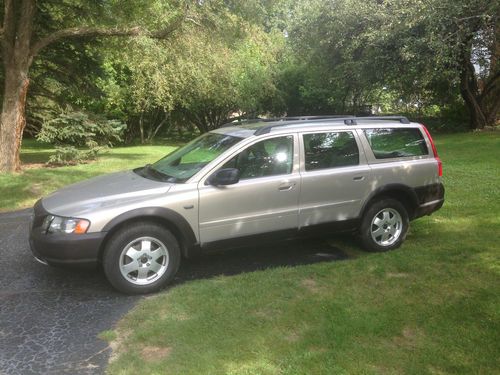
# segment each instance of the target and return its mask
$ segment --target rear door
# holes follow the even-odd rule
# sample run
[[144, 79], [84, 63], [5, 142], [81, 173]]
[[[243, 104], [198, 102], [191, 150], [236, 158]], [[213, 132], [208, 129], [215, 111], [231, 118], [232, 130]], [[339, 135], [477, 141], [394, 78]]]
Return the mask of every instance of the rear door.
[[207, 243], [222, 240], [290, 229], [296, 229], [298, 225], [298, 203], [300, 184], [298, 135], [294, 134], [269, 137], [255, 142], [249, 145], [211, 172], [221, 168], [236, 168], [240, 170], [240, 181], [234, 185], [222, 186], [205, 185], [206, 177], [201, 180], [198, 187], [199, 191], [199, 207], [200, 239], [202, 243]]
[[367, 164], [365, 155], [356, 134], [353, 130], [333, 130], [335, 131], [309, 132], [301, 134], [301, 173], [302, 179], [299, 203], [299, 224], [300, 228], [324, 223], [348, 220], [358, 218], [364, 199], [369, 193], [371, 178], [371, 169]]

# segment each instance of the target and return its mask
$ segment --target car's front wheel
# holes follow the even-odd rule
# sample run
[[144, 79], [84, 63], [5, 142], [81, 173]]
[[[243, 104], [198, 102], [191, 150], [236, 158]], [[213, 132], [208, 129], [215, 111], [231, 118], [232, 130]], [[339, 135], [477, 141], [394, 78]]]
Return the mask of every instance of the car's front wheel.
[[181, 255], [178, 242], [172, 233], [158, 224], [145, 222], [143, 223], [135, 223], [120, 229], [107, 243], [103, 257], [103, 266], [105, 274], [112, 285], [120, 291], [129, 294], [139, 294], [155, 292], [163, 287], [172, 280], [179, 267]]
[[369, 251], [386, 251], [394, 249], [400, 246], [405, 239], [409, 226], [409, 220], [407, 211], [402, 203], [397, 200], [387, 198], [374, 202], [368, 209], [363, 216], [360, 231], [360, 237], [363, 247]]

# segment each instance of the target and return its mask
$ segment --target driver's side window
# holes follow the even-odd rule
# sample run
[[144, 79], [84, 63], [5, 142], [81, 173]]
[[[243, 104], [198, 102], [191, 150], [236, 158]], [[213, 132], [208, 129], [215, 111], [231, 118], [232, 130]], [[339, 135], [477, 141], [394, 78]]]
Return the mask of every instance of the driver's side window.
[[293, 136], [285, 136], [281, 137], [277, 137], [261, 141], [250, 146], [228, 161], [222, 168], [237, 168], [240, 173], [240, 179], [246, 179], [286, 174], [290, 174], [293, 166]]

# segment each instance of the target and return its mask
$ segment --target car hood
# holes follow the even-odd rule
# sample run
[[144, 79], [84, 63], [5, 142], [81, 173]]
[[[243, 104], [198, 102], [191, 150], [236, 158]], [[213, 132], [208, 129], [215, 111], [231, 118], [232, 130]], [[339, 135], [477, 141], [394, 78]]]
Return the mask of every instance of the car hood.
[[140, 176], [132, 171], [123, 171], [104, 175], [93, 178], [67, 186], [49, 195], [42, 200], [42, 204], [45, 209], [52, 214], [70, 217], [83, 217], [87, 213], [106, 207], [135, 202], [133, 201], [144, 199], [145, 197], [152, 198], [167, 193], [173, 184], [148, 179]]

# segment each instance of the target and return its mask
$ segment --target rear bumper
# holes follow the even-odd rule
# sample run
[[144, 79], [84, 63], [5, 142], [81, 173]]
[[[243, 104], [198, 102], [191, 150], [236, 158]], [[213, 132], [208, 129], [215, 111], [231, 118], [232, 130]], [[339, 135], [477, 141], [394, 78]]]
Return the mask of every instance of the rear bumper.
[[416, 189], [415, 190], [419, 200], [419, 205], [416, 210], [413, 218], [421, 217], [426, 215], [430, 215], [434, 212], [438, 210], [443, 206], [444, 202], [444, 198], [445, 190], [443, 184], [439, 183]]
[[77, 235], [73, 234], [47, 234], [42, 231], [41, 225], [45, 216], [49, 214], [43, 207], [40, 200], [34, 206], [35, 215], [30, 230], [29, 243], [34, 257], [43, 263], [56, 264], [71, 264], [80, 265], [97, 263], [101, 247], [106, 233], [104, 232], [90, 233]]
[[426, 215], [430, 215], [434, 212], [438, 210], [443, 206], [444, 202], [444, 197], [443, 199], [432, 201], [419, 206], [416, 211], [415, 214], [414, 218], [418, 218]]

